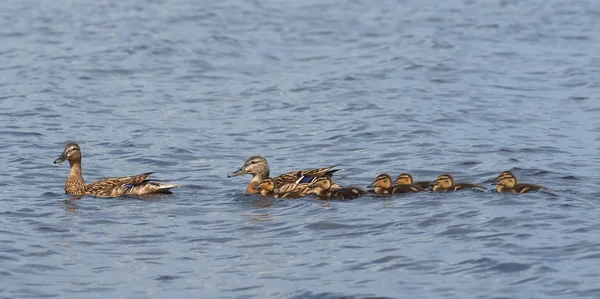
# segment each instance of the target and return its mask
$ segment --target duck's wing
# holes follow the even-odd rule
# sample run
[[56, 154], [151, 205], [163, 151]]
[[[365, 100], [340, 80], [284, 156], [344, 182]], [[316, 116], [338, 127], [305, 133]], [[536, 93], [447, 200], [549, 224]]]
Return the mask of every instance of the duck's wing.
[[289, 172], [276, 177], [274, 179], [278, 184], [295, 183], [297, 184], [302, 183], [310, 183], [316, 177], [327, 176], [331, 177], [338, 169], [332, 169], [338, 165], [334, 165], [332, 166], [308, 170], [301, 170]]
[[105, 178], [88, 184], [86, 185], [86, 189], [104, 189], [113, 188], [121, 186], [125, 184], [137, 185], [142, 183], [146, 181], [147, 179], [153, 172], [146, 173], [130, 176], [109, 178]]
[[289, 199], [294, 199], [301, 198], [305, 196], [306, 195], [298, 192], [291, 191], [289, 192], [280, 193], [275, 196], [276, 198]]
[[401, 185], [396, 185], [392, 187], [392, 193], [396, 194], [407, 193], [417, 192], [424, 191], [422, 190], [424, 189], [417, 185], [403, 184]]
[[460, 183], [454, 185], [454, 191], [468, 189], [478, 188], [482, 189], [486, 189], [485, 187], [480, 185], [468, 183]]
[[155, 193], [167, 193], [171, 189], [179, 186], [175, 184], [165, 184], [158, 182], [148, 180], [148, 177], [154, 172], [150, 172], [131, 176], [102, 179], [98, 181], [85, 185], [86, 193], [92, 195], [106, 197], [116, 197], [128, 194], [133, 195], [141, 195]]
[[333, 192], [334, 193], [330, 196], [333, 198], [339, 199], [340, 200], [344, 200], [355, 199], [366, 194], [367, 192], [357, 187], [343, 187], [338, 190]]
[[418, 182], [414, 182], [413, 185], [418, 187], [424, 190], [428, 189], [431, 190], [435, 184], [435, 181], [420, 181]]
[[310, 187], [310, 183], [303, 183], [299, 184], [293, 183], [288, 183], [284, 185], [278, 185], [276, 193], [286, 193], [291, 192], [298, 193], [303, 195], [307, 195], [311, 189]]

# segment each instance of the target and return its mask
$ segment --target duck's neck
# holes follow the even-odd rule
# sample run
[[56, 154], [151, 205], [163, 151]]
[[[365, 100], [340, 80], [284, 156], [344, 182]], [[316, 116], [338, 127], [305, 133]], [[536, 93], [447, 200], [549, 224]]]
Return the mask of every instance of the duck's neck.
[[389, 188], [377, 187], [375, 187], [375, 193], [378, 194], [388, 194], [389, 192]]
[[76, 195], [85, 195], [85, 186], [84, 181], [82, 176], [81, 165], [81, 161], [69, 161], [70, 165], [70, 172], [65, 184], [65, 192], [69, 194]]
[[269, 191], [264, 189], [263, 188], [260, 192], [261, 195], [265, 197], [270, 197], [274, 195], [274, 192], [273, 191]]

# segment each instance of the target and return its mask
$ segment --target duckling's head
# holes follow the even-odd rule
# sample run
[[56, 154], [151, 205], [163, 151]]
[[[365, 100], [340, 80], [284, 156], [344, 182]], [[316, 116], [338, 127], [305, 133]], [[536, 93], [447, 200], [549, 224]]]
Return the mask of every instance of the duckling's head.
[[331, 188], [332, 182], [331, 178], [326, 176], [322, 176], [324, 177], [319, 177], [315, 178], [313, 182], [308, 186], [311, 188], [319, 188], [323, 190], [328, 190]]
[[407, 173], [401, 173], [396, 179], [396, 183], [400, 185], [412, 185], [413, 183], [413, 179], [411, 175]]
[[273, 192], [275, 188], [275, 181], [271, 178], [266, 178], [262, 180], [261, 180], [259, 184], [253, 189], [258, 190], [262, 190], [266, 192]]
[[387, 189], [391, 188], [392, 182], [391, 177], [387, 174], [381, 174], [376, 177], [376, 179], [367, 187], [373, 187]]
[[263, 177], [268, 177], [270, 170], [267, 161], [264, 157], [260, 156], [253, 156], [248, 158], [242, 167], [232, 173], [228, 174], [228, 177], [232, 177], [247, 174], [252, 174], [253, 176], [260, 175]]
[[500, 173], [496, 179], [496, 185], [499, 185], [503, 186], [507, 188], [513, 188], [515, 187], [517, 183], [517, 179], [516, 177], [512, 172], [508, 171], [503, 171], [505, 172]]
[[436, 179], [435, 184], [440, 187], [445, 189], [450, 188], [454, 185], [454, 182], [452, 176], [448, 174], [442, 174]]
[[59, 158], [54, 161], [54, 164], [61, 163], [67, 160], [70, 162], [81, 161], [81, 155], [80, 148], [77, 144], [73, 143], [71, 143], [66, 145], [63, 152], [60, 156]]

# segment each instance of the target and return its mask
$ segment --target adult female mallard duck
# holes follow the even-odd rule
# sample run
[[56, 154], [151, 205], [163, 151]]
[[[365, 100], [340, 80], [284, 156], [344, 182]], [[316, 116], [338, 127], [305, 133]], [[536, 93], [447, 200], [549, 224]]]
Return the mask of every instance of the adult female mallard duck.
[[[258, 191], [262, 197], [267, 197], [282, 198], [287, 199], [296, 198], [300, 198], [306, 195], [304, 192], [309, 192], [302, 190], [301, 192], [291, 191], [284, 191], [278, 192], [277, 187], [275, 180], [271, 178], [265, 178], [259, 182], [259, 183], [254, 189]], [[308, 183], [307, 186], [306, 190], [308, 190]]]
[[444, 192], [461, 190], [466, 189], [478, 188], [485, 189], [485, 187], [479, 185], [468, 183], [457, 183], [455, 184], [453, 179], [451, 175], [447, 174], [442, 174], [437, 178], [433, 187], [433, 192]]
[[318, 198], [327, 200], [330, 199], [337, 199], [342, 200], [355, 199], [367, 193], [359, 188], [350, 186], [344, 187], [332, 188], [334, 184], [330, 177], [324, 176], [315, 178], [313, 182], [310, 185], [311, 189], [309, 193], [317, 195]]
[[70, 166], [70, 172], [65, 184], [65, 193], [78, 196], [89, 195], [104, 197], [116, 197], [124, 195], [143, 195], [155, 193], [169, 193], [171, 189], [179, 186], [175, 184], [163, 184], [158, 182], [146, 180], [152, 173], [152, 172], [131, 176], [112, 178], [106, 178], [86, 185], [83, 180], [81, 166], [81, 152], [80, 147], [76, 144], [72, 143], [65, 146], [64, 150], [60, 157], [54, 161], [54, 164], [61, 163], [68, 159]]
[[401, 173], [396, 179], [396, 184], [393, 189], [391, 193], [401, 193], [420, 192], [425, 190], [427, 188], [432, 186], [432, 182], [413, 182], [413, 179], [411, 175], [407, 173]]
[[503, 171], [505, 172], [500, 173], [497, 178], [495, 183], [497, 192], [518, 193], [520, 194], [535, 191], [542, 189], [547, 189], [544, 187], [539, 185], [518, 183], [516, 176], [512, 172], [508, 171]]
[[[273, 178], [276, 186], [276, 193], [295, 191], [295, 192], [307, 189], [305, 184], [309, 184], [317, 177], [326, 176], [331, 177], [336, 170], [333, 165], [333, 166], [308, 170], [299, 170], [286, 173]], [[246, 194], [256, 194], [260, 192], [254, 188], [262, 181], [262, 180], [270, 176], [270, 169], [266, 159], [261, 156], [252, 156], [237, 170], [229, 174], [228, 177], [233, 177], [246, 174], [250, 174], [253, 176], [245, 191]], [[339, 188], [336, 183], [332, 188]]]
[[[368, 187], [375, 187], [374, 192], [379, 195], [384, 195], [405, 193], [422, 191], [423, 189], [418, 186], [410, 184], [392, 185], [392, 181], [391, 177], [387, 174], [379, 174], [376, 178]], [[404, 178], [401, 182], [405, 182]]]

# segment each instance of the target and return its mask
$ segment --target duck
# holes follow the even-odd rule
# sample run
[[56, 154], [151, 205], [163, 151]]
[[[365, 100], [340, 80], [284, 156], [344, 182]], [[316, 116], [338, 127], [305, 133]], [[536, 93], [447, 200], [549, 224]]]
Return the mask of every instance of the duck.
[[496, 191], [500, 193], [517, 193], [519, 194], [536, 191], [543, 189], [548, 189], [539, 185], [518, 183], [516, 176], [512, 172], [508, 171], [504, 171], [499, 174], [496, 179], [495, 186], [496, 184]]
[[366, 187], [374, 187], [373, 193], [380, 195], [391, 195], [393, 190], [391, 177], [387, 174], [384, 173], [377, 176], [373, 182]]
[[259, 182], [259, 183], [254, 189], [258, 191], [261, 196], [266, 197], [270, 197], [287, 199], [298, 198], [305, 196], [302, 192], [290, 191], [282, 191], [280, 192], [276, 191], [277, 188], [275, 180], [271, 178], [265, 178]]
[[393, 186], [394, 188], [391, 193], [401, 193], [420, 192], [424, 191], [427, 187], [431, 186], [431, 182], [424, 181], [415, 183], [411, 175], [407, 173], [401, 173], [396, 179], [396, 185]]
[[82, 174], [81, 162], [82, 158], [80, 146], [74, 142], [66, 145], [63, 152], [58, 159], [54, 160], [54, 164], [58, 164], [69, 160], [70, 168], [70, 172], [65, 184], [65, 192], [70, 195], [79, 196], [90, 195], [100, 197], [117, 197], [125, 195], [145, 195], [159, 193], [171, 193], [171, 189], [179, 187], [177, 184], [165, 184], [147, 179], [154, 172], [149, 172], [131, 176], [106, 178], [85, 185]]
[[433, 192], [444, 192], [461, 190], [466, 189], [478, 188], [485, 189], [485, 187], [479, 185], [468, 183], [454, 183], [454, 180], [452, 176], [448, 174], [443, 174], [438, 176], [433, 187]]
[[[404, 184], [394, 185], [393, 186], [391, 176], [385, 173], [377, 176], [375, 179], [368, 187], [375, 187], [373, 191], [375, 194], [382, 195], [399, 194], [404, 193], [417, 192], [424, 191], [421, 187], [411, 184]], [[403, 176], [400, 182], [404, 183], [407, 182], [407, 178]], [[412, 181], [412, 177], [408, 175], [411, 181]]]
[[326, 176], [318, 177], [308, 186], [311, 188], [309, 192], [310, 194], [314, 194], [320, 199], [326, 200], [333, 199], [344, 200], [355, 199], [367, 193], [365, 191], [357, 187], [352, 186], [332, 188], [335, 184], [330, 177]]
[[[338, 165], [326, 167], [307, 170], [302, 170], [292, 171], [272, 178], [275, 182], [277, 193], [294, 191], [295, 192], [308, 192], [305, 184], [309, 184], [317, 177], [327, 176], [330, 177], [339, 169], [332, 169]], [[228, 178], [248, 174], [253, 176], [246, 188], [245, 194], [257, 194], [261, 192], [255, 188], [264, 179], [270, 177], [270, 168], [266, 158], [259, 156], [252, 156], [246, 160], [244, 164], [237, 170], [227, 175]], [[333, 188], [340, 188], [335, 182]]]

